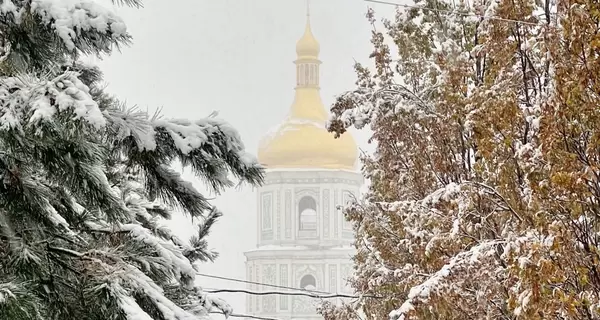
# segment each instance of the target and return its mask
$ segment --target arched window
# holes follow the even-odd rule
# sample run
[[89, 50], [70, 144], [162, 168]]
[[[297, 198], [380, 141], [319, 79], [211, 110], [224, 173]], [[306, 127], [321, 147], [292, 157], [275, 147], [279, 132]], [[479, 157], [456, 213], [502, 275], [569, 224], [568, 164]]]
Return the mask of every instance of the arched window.
[[301, 198], [298, 205], [299, 219], [299, 230], [306, 230], [313, 231], [317, 229], [317, 215], [316, 208], [317, 210], [316, 201], [312, 197], [306, 196]]
[[306, 290], [315, 290], [316, 288], [316, 281], [313, 275], [308, 274], [304, 276], [303, 276], [300, 281], [300, 288]]

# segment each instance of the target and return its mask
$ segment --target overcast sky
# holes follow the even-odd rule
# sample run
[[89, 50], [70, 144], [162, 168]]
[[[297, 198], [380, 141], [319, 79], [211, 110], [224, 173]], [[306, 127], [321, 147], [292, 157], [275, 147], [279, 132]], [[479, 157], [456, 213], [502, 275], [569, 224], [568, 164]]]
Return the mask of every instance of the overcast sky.
[[[152, 111], [161, 106], [164, 117], [193, 119], [204, 117], [215, 111], [238, 129], [249, 151], [255, 154], [259, 140], [268, 129], [275, 126], [284, 119], [293, 101], [295, 80], [295, 44], [304, 31], [306, 12], [305, 0], [172, 0], [168, 1], [146, 1], [143, 9], [116, 8], [125, 21], [134, 39], [134, 44], [97, 63], [104, 72], [109, 92], [133, 105]], [[313, 33], [321, 45], [321, 94], [326, 107], [331, 104], [335, 95], [354, 87], [353, 61], [369, 62], [371, 27], [365, 17], [367, 4], [361, 0], [311, 0], [311, 22]], [[231, 190], [217, 197], [214, 202], [224, 213], [209, 239], [210, 245], [221, 254], [215, 264], [202, 265], [202, 272], [215, 275], [241, 279], [245, 278], [244, 251], [256, 247], [256, 191], [246, 187], [239, 190]], [[206, 288], [245, 288], [244, 284], [201, 278], [198, 283]], [[245, 298], [243, 294], [222, 295], [234, 308], [237, 313], [245, 313]], [[394, 7], [371, 4], [381, 16], [392, 17]], [[352, 132], [362, 149], [373, 149], [366, 144], [367, 136], [364, 132]], [[184, 218], [177, 218], [178, 229], [184, 237], [190, 233]], [[203, 185], [194, 180], [196, 187], [203, 190]]]

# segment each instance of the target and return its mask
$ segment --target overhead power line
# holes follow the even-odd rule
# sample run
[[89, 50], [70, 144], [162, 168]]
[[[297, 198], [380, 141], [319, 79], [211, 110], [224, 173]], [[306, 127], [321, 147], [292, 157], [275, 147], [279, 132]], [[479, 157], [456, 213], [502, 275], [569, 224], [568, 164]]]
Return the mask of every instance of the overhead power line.
[[[367, 298], [374, 298], [379, 299], [383, 297], [380, 297], [369, 295], [358, 296], [354, 295], [348, 295], [317, 290], [310, 290], [292, 287], [270, 284], [238, 279], [201, 273], [196, 273], [196, 275], [211, 278], [234, 282], [257, 285], [274, 288], [298, 291], [308, 294], [309, 296], [316, 297], [326, 296], [327, 297], [352, 298], [358, 298], [362, 297]], [[213, 289], [216, 290], [222, 290], [220, 289]], [[239, 290], [240, 292], [244, 290]], [[287, 294], [292, 294], [288, 292]]]
[[201, 273], [197, 273], [197, 275], [205, 277], [223, 280], [242, 283], [258, 285], [267, 287], [292, 290], [324, 294], [334, 294], [332, 293], [323, 291], [315, 290], [309, 290], [298, 288], [293, 287], [270, 284], [269, 284], [257, 282], [245, 280], [226, 277], [206, 274]]
[[342, 298], [357, 298], [359, 297], [349, 295], [341, 294], [329, 294], [325, 295], [321, 294], [315, 294], [308, 292], [292, 292], [270, 291], [252, 291], [241, 289], [205, 289], [202, 291], [209, 293], [243, 293], [253, 295], [273, 295], [296, 296], [305, 296], [313, 298], [325, 299]]
[[[240, 314], [233, 313], [228, 315], [230, 316], [228, 317], [237, 318], [244, 318], [262, 320], [280, 320], [280, 319], [268, 317], [256, 316], [252, 315]], [[222, 312], [212, 311], [209, 313], [214, 314], [219, 314], [224, 315], [226, 314]]]
[[[205, 277], [223, 280], [242, 283], [258, 285], [268, 287], [274, 288], [283, 289], [313, 293], [329, 295], [333, 295], [337, 293], [334, 293], [324, 291], [314, 290], [310, 290], [298, 288], [287, 286], [277, 285], [251, 281], [220, 276], [199, 273], [196, 274]], [[354, 295], [349, 297], [354, 298]]]
[[390, 5], [400, 7], [425, 10], [435, 12], [460, 15], [462, 16], [477, 17], [483, 19], [491, 20], [495, 20], [507, 22], [519, 23], [527, 25], [539, 26], [541, 24], [531, 22], [513, 19], [503, 18], [495, 16], [485, 16], [471, 13], [449, 10], [438, 9], [427, 7], [412, 5], [402, 4], [389, 1], [381, 0], [363, 0], [366, 2], [379, 4]]
[[[301, 295], [307, 295], [313, 297], [319, 298], [323, 297], [328, 298], [348, 298], [352, 299], [365, 298], [384, 299], [381, 297], [370, 295], [364, 295], [360, 296], [343, 294], [317, 290], [310, 290], [291, 287], [285, 286], [279, 286], [275, 284], [271, 284], [258, 282], [239, 279], [232, 278], [203, 273], [196, 273], [196, 275], [203, 277], [216, 279], [235, 282], [250, 284], [280, 289], [284, 289], [288, 290], [299, 291], [305, 293]], [[226, 292], [220, 290], [231, 290], [229, 289], [219, 289], [216, 288], [212, 289], [206, 289], [203, 291], [209, 292], [213, 291]], [[244, 292], [247, 290], [239, 290], [235, 291], [228, 291], [231, 292], [235, 292], [252, 294], [252, 292]], [[292, 292], [280, 292], [278, 293], [285, 294], [283, 293], [292, 295]]]

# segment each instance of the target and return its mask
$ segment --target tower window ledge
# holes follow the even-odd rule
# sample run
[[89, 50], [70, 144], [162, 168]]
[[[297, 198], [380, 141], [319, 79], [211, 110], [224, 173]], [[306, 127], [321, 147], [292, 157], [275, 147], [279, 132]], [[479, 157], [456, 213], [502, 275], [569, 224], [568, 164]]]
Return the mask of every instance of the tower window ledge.
[[305, 240], [318, 239], [318, 235], [316, 230], [299, 230], [298, 233], [298, 239], [301, 240]]
[[254, 249], [249, 251], [249, 252], [262, 251], [287, 251], [302, 250], [306, 250], [309, 248], [306, 246], [289, 246], [269, 245], [263, 245]]

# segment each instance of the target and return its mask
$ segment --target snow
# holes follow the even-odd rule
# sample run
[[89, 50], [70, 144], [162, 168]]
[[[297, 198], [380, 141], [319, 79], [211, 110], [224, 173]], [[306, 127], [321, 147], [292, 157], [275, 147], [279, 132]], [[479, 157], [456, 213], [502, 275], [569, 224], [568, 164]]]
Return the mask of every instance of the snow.
[[[167, 120], [151, 118], [145, 113], [109, 108], [102, 111], [77, 72], [69, 71], [61, 74], [47, 73], [42, 76], [22, 75], [15, 77], [3, 77], [0, 83], [0, 128], [9, 136], [42, 135], [53, 134], [44, 140], [44, 146], [68, 134], [81, 133], [80, 138], [86, 140], [84, 161], [78, 165], [86, 172], [86, 187], [91, 187], [102, 193], [100, 202], [108, 197], [111, 206], [122, 206], [126, 213], [119, 221], [130, 220], [123, 224], [105, 222], [107, 213], [98, 207], [98, 201], [85, 199], [85, 190], [70, 191], [74, 177], [64, 177], [65, 171], [59, 174], [69, 182], [62, 186], [59, 181], [47, 181], [44, 166], [34, 163], [34, 177], [41, 177], [34, 196], [42, 196], [41, 209], [46, 223], [58, 226], [65, 239], [79, 242], [78, 251], [56, 244], [49, 249], [62, 255], [85, 258], [94, 274], [105, 287], [113, 290], [126, 318], [132, 320], [148, 320], [153, 318], [144, 312], [131, 296], [133, 290], [147, 295], [166, 320], [190, 320], [209, 319], [202, 308], [198, 308], [193, 314], [166, 297], [162, 288], [143, 272], [144, 266], [158, 268], [172, 279], [172, 283], [188, 290], [194, 289], [195, 270], [191, 262], [184, 254], [196, 248], [174, 236], [168, 238], [170, 230], [158, 221], [156, 213], [146, 210], [157, 207], [161, 203], [147, 201], [145, 186], [137, 181], [118, 183], [107, 178], [107, 170], [119, 175], [119, 168], [107, 168], [108, 161], [102, 163], [108, 152], [100, 152], [99, 148], [110, 147], [111, 137], [116, 140], [133, 137], [144, 150], [155, 150], [158, 145], [157, 132], [166, 133], [167, 139], [176, 149], [175, 156], [196, 156], [198, 149], [208, 144], [222, 154], [214, 155], [215, 160], [239, 158], [241, 167], [258, 167], [256, 158], [247, 152], [237, 131], [228, 122], [211, 117], [194, 121], [178, 119]], [[3, 16], [26, 14], [20, 6], [24, 4], [58, 35], [71, 51], [83, 45], [88, 49], [110, 44], [104, 36], [117, 38], [125, 35], [125, 26], [117, 16], [91, 1], [79, 0], [42, 0], [22, 1], [0, 0], [0, 11]], [[129, 252], [107, 247], [103, 237], [117, 232], [129, 236], [152, 252], [150, 257]], [[69, 222], [78, 228], [69, 217], [52, 205], [45, 197], [56, 201], [80, 214], [89, 229], [83, 228], [74, 233], [70, 228]], [[201, 290], [196, 290], [197, 298], [208, 308], [217, 308], [228, 316], [233, 310], [221, 299], [204, 294]], [[15, 240], [15, 249], [21, 262], [35, 264], [42, 263], [40, 254]], [[174, 171], [166, 166], [157, 168], [191, 196], [198, 195], [191, 183], [182, 180], [179, 174], [168, 175]], [[0, 284], [0, 305], [15, 295], [13, 289], [6, 284]], [[74, 161], [72, 152], [61, 153], [64, 161]], [[91, 36], [85, 42], [77, 39], [84, 32]], [[102, 240], [86, 235], [90, 231], [101, 235]], [[221, 170], [221, 179], [226, 181], [228, 171]], [[29, 178], [31, 172], [24, 170], [21, 177]], [[23, 157], [22, 150], [17, 150], [17, 158]], [[136, 174], [122, 173], [127, 179]], [[2, 231], [10, 234], [12, 225]], [[127, 158], [126, 150], [118, 157]], [[87, 241], [98, 243], [85, 247]], [[107, 132], [117, 136], [105, 136]], [[50, 191], [45, 186], [53, 186]]]
[[[264, 137], [260, 140], [259, 145], [260, 148], [264, 148], [268, 146], [273, 140], [285, 134], [286, 132], [298, 130], [300, 126], [313, 126], [320, 129], [326, 131], [326, 122], [320, 122], [308, 119], [304, 119], [296, 118], [288, 116], [285, 121], [278, 125], [268, 130]], [[334, 139], [334, 134], [331, 132], [331, 138]]]
[[18, 9], [14, 3], [13, 4], [12, 0], [5, 0], [0, 3], [0, 12], [4, 14], [11, 12], [12, 13], [16, 13]]
[[119, 304], [121, 308], [125, 314], [127, 320], [154, 320], [145, 312], [141, 308], [135, 301], [133, 298], [127, 295], [123, 294], [123, 295], [119, 296]]
[[[0, 85], [0, 105], [2, 109], [0, 119], [0, 129], [5, 130], [14, 129], [21, 130], [28, 113], [32, 113], [27, 122], [28, 125], [33, 126], [45, 122], [53, 123], [55, 115], [59, 112], [64, 112], [68, 111], [74, 114], [74, 120], [82, 119], [97, 129], [103, 128], [106, 124], [104, 117], [97, 104], [90, 95], [89, 90], [78, 77], [78, 73], [72, 72], [66, 72], [50, 80], [36, 79], [23, 79], [11, 77], [3, 79]], [[18, 89], [11, 94], [9, 89]], [[56, 101], [50, 105], [50, 98]]]
[[213, 307], [215, 307], [225, 315], [225, 317], [226, 317], [230, 316], [233, 312], [233, 308], [227, 303], [224, 300], [217, 297], [211, 294], [205, 293], [203, 293], [202, 296], [205, 302], [205, 306], [208, 310], [212, 310]]
[[[106, 116], [113, 129], [117, 131], [121, 137], [133, 136], [141, 150], [155, 150], [157, 146], [156, 138], [157, 130], [165, 130], [167, 134], [171, 137], [176, 148], [184, 155], [188, 155], [193, 151], [197, 150], [207, 143], [213, 143], [214, 135], [220, 136], [225, 144], [225, 151], [235, 153], [238, 157], [242, 166], [249, 167], [258, 167], [259, 165], [255, 156], [245, 151], [245, 147], [237, 130], [227, 122], [221, 119], [213, 117], [207, 117], [203, 119], [193, 121], [185, 119], [147, 119], [150, 117], [144, 112], [127, 112], [124, 110], [110, 110], [106, 112]], [[223, 172], [223, 180], [227, 179], [226, 172]], [[209, 156], [206, 152], [204, 155]]]
[[164, 121], [160, 120], [155, 122], [155, 125], [164, 127], [170, 135], [176, 146], [182, 153], [187, 154], [193, 150], [200, 147], [207, 142], [208, 138], [207, 134], [212, 132], [205, 132], [206, 127], [193, 123], [188, 120], [178, 120]]
[[502, 241], [487, 241], [474, 246], [469, 250], [460, 253], [451, 258], [449, 262], [443, 266], [440, 270], [428, 277], [425, 281], [418, 285], [412, 287], [409, 291], [407, 298], [400, 307], [390, 313], [390, 318], [398, 320], [400, 319], [404, 319], [406, 313], [414, 309], [413, 305], [416, 300], [421, 300], [425, 301], [429, 298], [431, 293], [439, 290], [444, 285], [443, 283], [444, 279], [450, 276], [453, 269], [464, 264], [471, 264], [479, 262], [477, 258], [480, 254], [492, 255], [496, 252], [494, 250], [496, 245], [502, 243]]
[[40, 16], [43, 22], [52, 26], [57, 34], [63, 41], [69, 50], [74, 50], [76, 46], [76, 39], [82, 31], [95, 31], [101, 33], [109, 33], [114, 39], [125, 35], [126, 31], [126, 26], [122, 19], [113, 12], [96, 3], [98, 1], [86, 0], [31, 0], [31, 12]]
[[125, 231], [129, 231], [133, 238], [155, 248], [160, 255], [165, 261], [166, 263], [170, 264], [175, 273], [179, 273], [193, 279], [195, 278], [196, 272], [187, 258], [185, 258], [181, 252], [181, 249], [177, 248], [174, 244], [161, 239], [155, 236], [147, 229], [139, 225], [133, 224], [125, 224], [120, 227], [120, 230]]
[[46, 211], [47, 210], [49, 214], [49, 218], [54, 224], [58, 226], [62, 226], [67, 229], [69, 229], [69, 225], [65, 219], [58, 213], [54, 207], [53, 207], [48, 203], [46, 207]]
[[451, 234], [453, 237], [457, 235], [459, 231], [460, 225], [460, 221], [457, 217], [457, 219], [454, 219], [452, 228], [451, 233]]
[[[161, 288], [150, 278], [138, 269], [133, 267], [129, 267], [116, 275], [127, 283], [131, 287], [141, 291], [149, 297], [166, 320], [197, 320], [198, 317], [184, 310], [165, 297]], [[147, 320], [138, 314], [140, 312], [134, 313], [134, 312], [138, 311], [131, 307], [130, 300], [125, 299], [125, 301], [121, 300], [121, 305], [132, 310], [131, 316], [139, 317], [134, 319]]]
[[154, 150], [156, 146], [154, 126], [152, 124], [149, 120], [149, 116], [147, 112], [139, 111], [136, 109], [126, 109], [123, 107], [119, 108], [112, 108], [105, 111], [104, 114], [108, 122], [114, 131], [116, 131], [118, 138], [122, 139], [129, 136], [133, 136], [142, 150]]
[[0, 306], [5, 303], [9, 299], [16, 299], [16, 297], [13, 291], [16, 290], [16, 286], [13, 283], [9, 282], [7, 283], [0, 283]]

